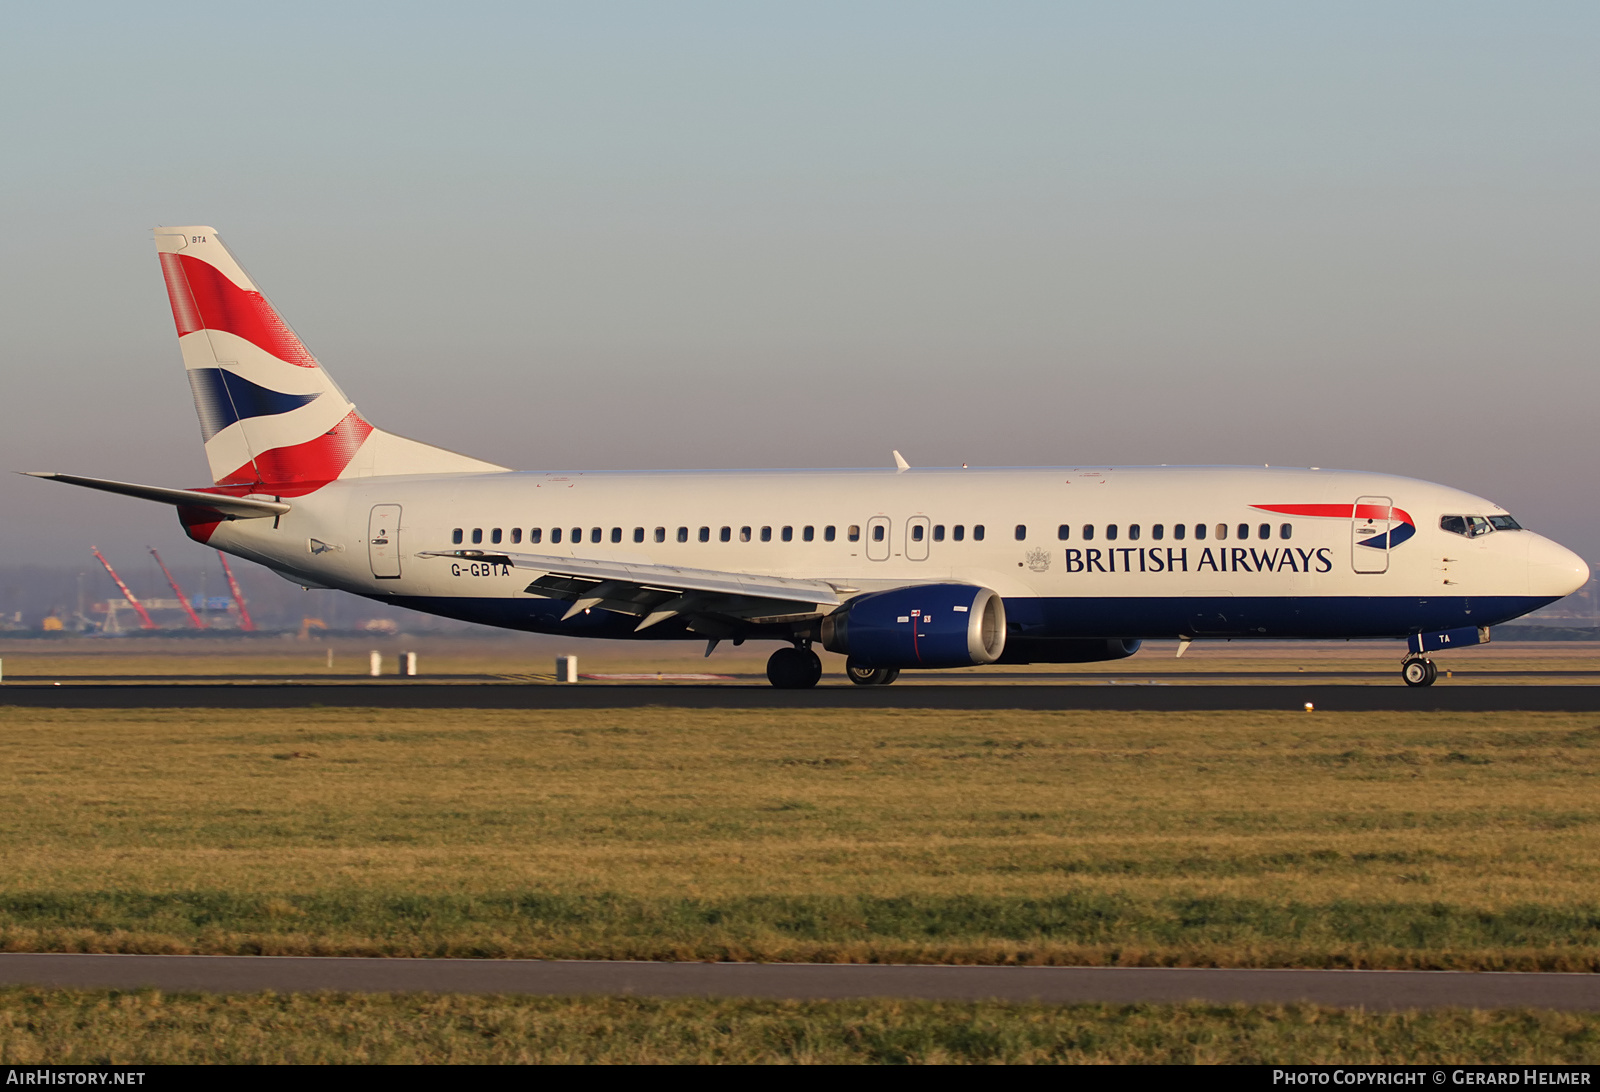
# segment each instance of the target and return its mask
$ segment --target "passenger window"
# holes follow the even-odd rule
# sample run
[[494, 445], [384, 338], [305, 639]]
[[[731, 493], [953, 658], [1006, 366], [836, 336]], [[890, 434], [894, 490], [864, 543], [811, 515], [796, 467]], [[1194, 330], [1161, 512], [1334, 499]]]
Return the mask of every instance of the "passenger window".
[[853, 542], [859, 541], [860, 535], [860, 530], [859, 525], [848, 525], [846, 535], [848, 541]]
[[591, 531], [590, 541], [593, 543], [600, 543], [603, 539], [603, 529], [595, 526]]
[[836, 538], [836, 528], [832, 525], [826, 525], [824, 532], [824, 540], [828, 542], [833, 542]]
[[973, 537], [974, 541], [983, 541], [985, 537], [985, 529], [984, 525], [974, 525], [973, 530]]
[[569, 541], [573, 544], [580, 544], [583, 540], [583, 533], [582, 528], [572, 528]]
[[1196, 524], [1194, 530], [1194, 536], [1196, 540], [1205, 540], [1207, 531], [1206, 525], [1202, 524]]
[[1070, 539], [1070, 525], [1064, 524], [1058, 525], [1058, 541], [1066, 541]]
[[614, 527], [611, 531], [610, 539], [613, 544], [622, 542], [622, 529], [619, 527]]
[[1136, 541], [1140, 539], [1141, 535], [1141, 528], [1139, 524], [1129, 525], [1128, 532], [1128, 537], [1130, 541]]
[[1292, 525], [1288, 523], [1283, 523], [1279, 529], [1279, 538], [1286, 540], [1292, 538]]
[[463, 529], [457, 528], [452, 531], [452, 540], [453, 544], [460, 544], [463, 542], [464, 534]]
[[760, 541], [765, 542], [770, 542], [772, 539], [772, 531], [770, 526], [763, 526], [760, 531]]
[[699, 529], [698, 538], [700, 542], [705, 543], [710, 541], [710, 528], [703, 526]]
[[1109, 524], [1105, 529], [1105, 538], [1109, 541], [1117, 540], [1119, 532], [1118, 525], [1114, 524]]
[[1026, 525], [1018, 525], [1015, 528], [1014, 538], [1018, 541], [1025, 541], [1027, 533]]
[[1248, 524], [1239, 524], [1237, 528], [1237, 537], [1241, 540], [1248, 540], [1250, 535], [1250, 528]]
[[535, 544], [541, 543], [542, 538], [542, 528], [531, 528], [528, 534], [528, 542]]
[[1216, 527], [1215, 532], [1216, 539], [1220, 541], [1225, 540], [1228, 536], [1228, 528], [1226, 524], [1219, 523]]
[[676, 540], [680, 543], [684, 543], [688, 541], [689, 536], [687, 527], [678, 527], [676, 535]]
[[923, 541], [924, 535], [924, 528], [920, 523], [912, 525], [911, 532], [912, 541], [919, 542]]
[[472, 540], [473, 544], [481, 544], [483, 541], [483, 530], [480, 528], [475, 528], [472, 533]]
[[501, 528], [494, 528], [490, 534], [490, 540], [492, 544], [501, 544], [503, 537], [503, 532]]
[[1156, 541], [1160, 541], [1164, 539], [1165, 531], [1164, 525], [1160, 524], [1152, 525], [1152, 539]]
[[781, 531], [781, 540], [785, 542], [789, 542], [793, 540], [793, 526], [784, 526]]
[[559, 544], [562, 540], [563, 532], [561, 528], [557, 527], [551, 529], [551, 542], [554, 544]]
[[815, 530], [813, 525], [807, 525], [803, 528], [802, 535], [803, 541], [809, 542], [814, 541], [815, 535]]
[[945, 537], [945, 525], [934, 525], [932, 535], [933, 541], [940, 542], [944, 541]]
[[657, 527], [654, 531], [654, 541], [657, 543], [664, 543], [666, 540], [666, 529], [663, 527]]
[[1181, 524], [1175, 524], [1173, 529], [1174, 539], [1178, 541], [1185, 540], [1187, 533], [1187, 525]]
[[633, 532], [633, 541], [636, 543], [643, 543], [645, 540], [645, 529], [642, 527], [636, 527]]
[[740, 528], [739, 539], [742, 542], [747, 542], [751, 541], [751, 529], [748, 525]]
[[872, 526], [872, 533], [873, 541], [878, 542], [884, 541], [885, 537], [886, 529], [883, 524], [876, 524]]
[[1258, 539], [1267, 540], [1271, 538], [1271, 525], [1263, 523], [1258, 527]]
[[1087, 524], [1082, 526], [1082, 538], [1086, 541], [1093, 541], [1095, 536], [1095, 529], [1093, 524]]
[[730, 542], [732, 536], [731, 527], [727, 526], [722, 526], [719, 532], [719, 538], [721, 542]]
[[952, 529], [952, 539], [958, 542], [963, 541], [965, 537], [965, 529], [964, 525], [954, 525]]
[[510, 540], [512, 544], [520, 544], [522, 540], [522, 528], [513, 528], [510, 533]]

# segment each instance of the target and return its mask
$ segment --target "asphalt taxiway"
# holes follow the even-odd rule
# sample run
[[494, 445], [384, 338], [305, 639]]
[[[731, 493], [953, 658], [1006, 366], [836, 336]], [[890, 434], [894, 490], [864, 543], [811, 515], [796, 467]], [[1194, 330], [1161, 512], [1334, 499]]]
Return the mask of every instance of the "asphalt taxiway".
[[1441, 685], [1413, 689], [1401, 685], [1190, 685], [1148, 681], [1077, 685], [966, 685], [899, 683], [888, 687], [821, 686], [808, 690], [778, 690], [761, 684], [593, 684], [441, 683], [416, 679], [372, 683], [84, 684], [5, 683], [0, 689], [0, 707], [103, 709], [220, 708], [249, 709], [334, 707], [357, 708], [568, 710], [660, 706], [689, 709], [935, 709], [950, 710], [1303, 711], [1308, 703], [1316, 710], [1352, 712], [1401, 711], [1489, 712], [1500, 711], [1600, 712], [1600, 685]]
[[822, 1000], [881, 997], [959, 1001], [992, 1000], [1061, 1003], [1311, 1003], [1378, 1010], [1535, 1007], [1575, 1011], [1600, 1011], [1600, 974], [1261, 969], [626, 962], [600, 961], [0, 953], [0, 985], [240, 993], [263, 991], [421, 992], [563, 996], [592, 995], [682, 996]]

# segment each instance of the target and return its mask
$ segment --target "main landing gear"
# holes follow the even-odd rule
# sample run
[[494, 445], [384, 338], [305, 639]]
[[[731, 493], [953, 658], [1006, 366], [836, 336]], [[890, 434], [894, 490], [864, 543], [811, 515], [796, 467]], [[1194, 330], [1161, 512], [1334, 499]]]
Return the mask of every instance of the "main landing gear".
[[887, 685], [893, 683], [899, 675], [899, 669], [883, 668], [876, 668], [863, 665], [852, 659], [846, 662], [846, 675], [853, 684], [864, 686], [873, 685]]
[[1437, 677], [1437, 667], [1431, 660], [1416, 657], [1403, 660], [1401, 672], [1404, 683], [1411, 687], [1424, 687], [1432, 685]]
[[823, 670], [820, 658], [808, 647], [783, 647], [774, 652], [767, 662], [767, 676], [772, 686], [781, 689], [804, 689], [814, 687], [821, 678]]

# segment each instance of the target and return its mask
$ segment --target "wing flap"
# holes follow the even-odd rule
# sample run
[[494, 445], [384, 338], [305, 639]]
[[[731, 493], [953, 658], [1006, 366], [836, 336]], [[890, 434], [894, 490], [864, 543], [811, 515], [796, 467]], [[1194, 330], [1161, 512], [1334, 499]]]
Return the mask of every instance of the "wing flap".
[[426, 551], [422, 555], [502, 564], [536, 573], [526, 590], [530, 593], [573, 602], [572, 613], [598, 608], [640, 617], [640, 630], [678, 614], [697, 616], [715, 615], [755, 622], [799, 619], [824, 613], [841, 602], [839, 589], [827, 581], [605, 560], [474, 550]]

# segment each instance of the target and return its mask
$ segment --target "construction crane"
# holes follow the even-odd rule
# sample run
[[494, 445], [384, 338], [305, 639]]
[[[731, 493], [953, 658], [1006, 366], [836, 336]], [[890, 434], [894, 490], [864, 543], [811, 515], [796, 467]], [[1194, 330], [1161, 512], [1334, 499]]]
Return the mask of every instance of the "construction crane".
[[149, 630], [157, 628], [156, 624], [142, 604], [117, 574], [110, 564], [96, 547], [92, 547], [92, 553], [102, 565], [113, 580], [127, 601], [141, 618], [141, 628]]
[[241, 591], [225, 555], [219, 549], [218, 554], [231, 593], [239, 612], [241, 630], [248, 632], [255, 630], [255, 626], [248, 611]]
[[197, 629], [206, 629], [206, 624], [197, 613], [158, 554], [154, 547], [147, 547], [180, 604], [186, 613], [192, 625]]

